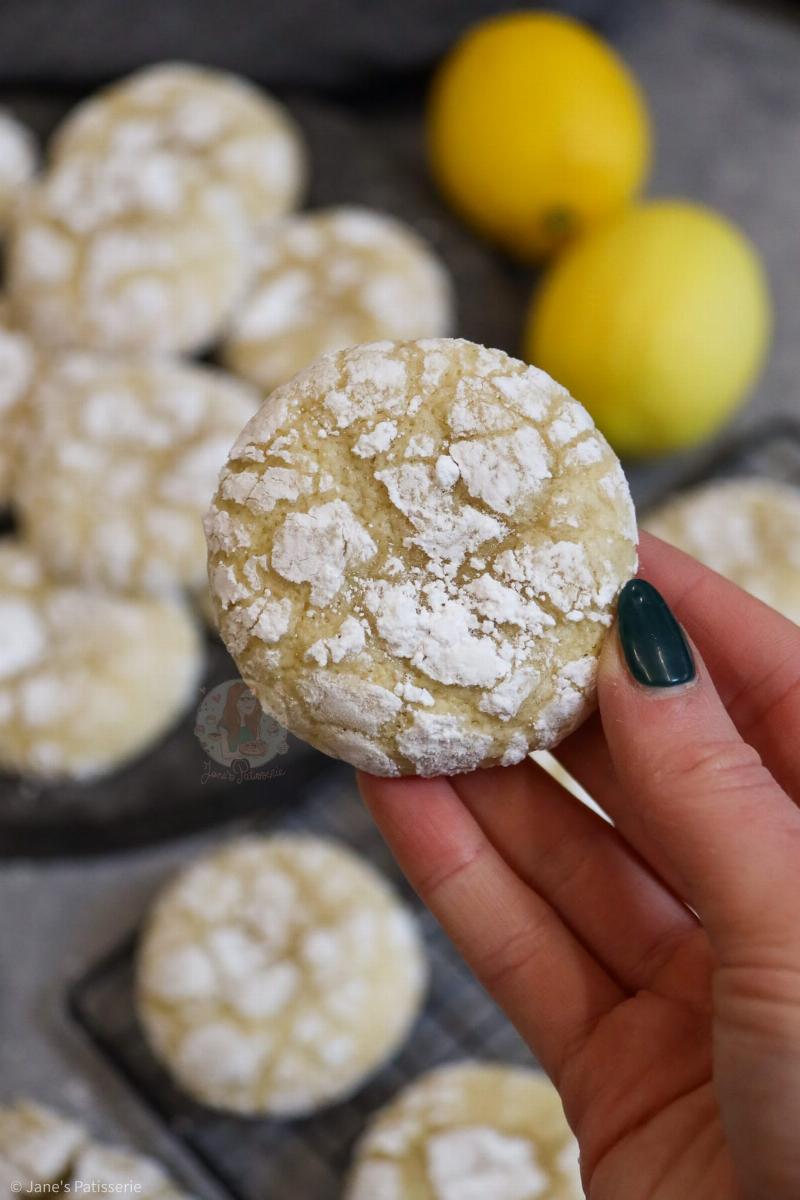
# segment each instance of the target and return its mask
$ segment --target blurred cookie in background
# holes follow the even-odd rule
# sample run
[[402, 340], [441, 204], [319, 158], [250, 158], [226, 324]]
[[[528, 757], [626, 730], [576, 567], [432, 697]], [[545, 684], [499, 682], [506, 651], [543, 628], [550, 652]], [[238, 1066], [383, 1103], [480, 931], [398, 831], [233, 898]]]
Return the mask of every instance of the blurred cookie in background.
[[161, 149], [138, 153], [114, 152], [101, 158], [81, 152], [69, 155], [28, 191], [25, 204], [14, 215], [7, 252], [7, 287], [16, 317], [42, 343], [52, 346], [80, 346], [110, 350], [195, 352], [215, 341], [245, 289], [250, 252], [249, 227], [241, 203], [232, 188], [211, 179], [206, 171], [187, 158]]
[[322, 354], [354, 345], [389, 339], [440, 337], [450, 332], [453, 321], [453, 295], [447, 271], [419, 235], [396, 219], [362, 207], [343, 207], [287, 218], [264, 231], [257, 242], [255, 278], [250, 291], [236, 313], [220, 353], [230, 369], [270, 391]]
[[[62, 1182], [68, 1174], [72, 1163], [86, 1141], [86, 1131], [77, 1123], [34, 1101], [19, 1101], [0, 1108], [0, 1185], [3, 1195], [11, 1195], [38, 1185], [54, 1185]], [[41, 1191], [47, 1190], [45, 1186], [41, 1186]]]
[[441, 1067], [424, 1075], [403, 1090], [396, 1099], [374, 1117], [357, 1146], [345, 1200], [372, 1200], [385, 1196], [397, 1200], [486, 1200], [493, 1196], [532, 1200], [583, 1200], [578, 1159], [578, 1145], [566, 1121], [558, 1092], [541, 1072], [495, 1063], [464, 1062]]
[[4, 232], [13, 209], [36, 172], [38, 161], [38, 146], [33, 133], [8, 110], [0, 108], [0, 232]]
[[40, 780], [85, 780], [106, 774], [137, 756], [164, 735], [196, 698], [203, 662], [203, 652], [194, 620], [183, 605], [169, 600], [126, 598], [50, 581], [36, 555], [13, 537], [0, 540], [0, 770]]
[[89, 97], [66, 117], [54, 134], [50, 149], [52, 160], [60, 162], [76, 152], [102, 159], [111, 154], [123, 154], [135, 162], [141, 154], [163, 149], [195, 160], [215, 179], [232, 187], [241, 199], [249, 222], [257, 227], [296, 208], [305, 187], [308, 155], [299, 129], [284, 106], [260, 88], [230, 73], [186, 63], [168, 62], [144, 68]]
[[9, 501], [12, 489], [12, 480], [16, 467], [22, 434], [22, 426], [27, 410], [29, 395], [35, 374], [37, 357], [32, 341], [27, 335], [13, 326], [6, 303], [0, 298], [0, 509], [4, 508]]
[[178, 1188], [160, 1164], [150, 1157], [121, 1148], [92, 1143], [84, 1148], [76, 1159], [73, 1169], [74, 1180], [86, 1181], [94, 1194], [133, 1194], [140, 1200], [188, 1200], [187, 1194]]
[[643, 517], [642, 527], [697, 559], [794, 621], [800, 623], [800, 490], [790, 485], [756, 477], [714, 481], [673, 497]]
[[232, 442], [258, 406], [259, 396], [246, 385], [214, 368], [165, 360], [124, 358], [74, 350], [53, 356], [40, 373], [30, 398], [14, 493], [21, 524], [52, 575], [127, 592], [164, 592], [207, 585], [206, 546], [201, 524]]
[[157, 1058], [192, 1097], [212, 1107], [244, 1114], [302, 1115], [349, 1095], [399, 1048], [417, 1014], [428, 976], [420, 935], [411, 914], [376, 870], [341, 843], [301, 835], [251, 836], [234, 841], [189, 867], [157, 899], [140, 944], [137, 972], [138, 1009], [143, 1028]]
[[179, 1190], [159, 1164], [149, 1157], [118, 1147], [110, 1147], [91, 1140], [86, 1130], [79, 1124], [48, 1107], [26, 1100], [0, 1108], [0, 1187], [6, 1185], [9, 1195], [34, 1192], [102, 1194], [117, 1193], [134, 1194], [144, 1200], [179, 1200], [186, 1194]]

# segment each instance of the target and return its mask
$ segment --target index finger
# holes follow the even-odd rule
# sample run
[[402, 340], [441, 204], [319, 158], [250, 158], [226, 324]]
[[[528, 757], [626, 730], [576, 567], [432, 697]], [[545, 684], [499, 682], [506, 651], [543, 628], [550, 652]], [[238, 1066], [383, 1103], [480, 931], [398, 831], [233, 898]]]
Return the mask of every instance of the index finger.
[[446, 779], [381, 778], [359, 773], [358, 778], [362, 795], [404, 873], [488, 991], [495, 997], [556, 1083], [564, 1063], [581, 1045], [602, 1017], [623, 998], [622, 989], [571, 932], [552, 907], [517, 875], [495, 848]]

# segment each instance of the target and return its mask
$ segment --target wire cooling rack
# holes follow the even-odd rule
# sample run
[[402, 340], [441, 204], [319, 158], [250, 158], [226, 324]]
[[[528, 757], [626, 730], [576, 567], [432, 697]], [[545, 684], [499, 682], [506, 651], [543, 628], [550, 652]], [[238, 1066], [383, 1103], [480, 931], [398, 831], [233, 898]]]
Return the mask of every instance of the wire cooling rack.
[[358, 796], [350, 774], [334, 767], [325, 781], [302, 792], [292, 807], [269, 819], [237, 824], [236, 832], [286, 830], [311, 832], [343, 841], [370, 860], [390, 878], [417, 912], [425, 939], [432, 977], [426, 1004], [401, 1053], [352, 1098], [306, 1119], [291, 1121], [229, 1117], [206, 1110], [181, 1094], [154, 1060], [138, 1026], [132, 1001], [135, 936], [88, 972], [72, 987], [68, 1001], [75, 1019], [145, 1101], [184, 1143], [214, 1180], [239, 1200], [337, 1200], [353, 1146], [370, 1115], [419, 1074], [442, 1062], [462, 1058], [486, 1058], [531, 1065], [531, 1055], [514, 1030], [473, 977], [443, 934], [402, 880], [378, 832]]
[[[319, 778], [298, 782], [291, 798], [236, 826], [236, 831], [303, 830], [340, 839], [368, 858], [394, 882], [418, 914], [431, 965], [431, 983], [425, 1007], [401, 1052], [354, 1097], [302, 1121], [281, 1121], [227, 1117], [197, 1106], [176, 1089], [152, 1057], [137, 1024], [132, 998], [135, 935], [103, 961], [92, 966], [73, 986], [68, 999], [73, 1017], [145, 1102], [204, 1167], [211, 1181], [237, 1200], [337, 1200], [354, 1144], [371, 1115], [418, 1075], [443, 1062], [470, 1056], [530, 1065], [531, 1055], [507, 1020], [473, 978], [443, 934], [401, 878], [382, 839], [358, 797], [350, 773], [332, 764]], [[800, 485], [800, 422], [782, 421], [738, 438], [684, 474], [678, 487], [689, 487], [719, 476], [762, 475]]]

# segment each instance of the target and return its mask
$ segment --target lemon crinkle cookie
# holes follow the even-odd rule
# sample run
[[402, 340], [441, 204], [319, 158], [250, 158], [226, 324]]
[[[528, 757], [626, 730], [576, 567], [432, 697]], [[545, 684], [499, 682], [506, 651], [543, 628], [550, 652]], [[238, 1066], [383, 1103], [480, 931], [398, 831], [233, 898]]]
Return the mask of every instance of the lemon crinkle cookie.
[[31, 131], [8, 111], [0, 109], [0, 230], [4, 230], [15, 206], [23, 195], [25, 187], [33, 177], [36, 170], [38, 155], [35, 139]]
[[271, 96], [249, 82], [226, 72], [184, 63], [165, 63], [144, 68], [94, 95], [75, 108], [55, 132], [52, 147], [53, 158], [59, 162], [78, 152], [101, 158], [113, 153], [125, 154], [134, 159], [153, 150], [166, 150], [194, 160], [216, 179], [236, 190], [250, 223], [260, 225], [295, 208], [307, 178], [306, 155], [300, 132], [286, 109]]
[[81, 1190], [102, 1194], [132, 1194], [139, 1200], [190, 1200], [186, 1193], [178, 1188], [161, 1164], [150, 1157], [127, 1149], [93, 1142], [86, 1146], [76, 1158], [72, 1173], [75, 1180], [81, 1182]]
[[0, 1108], [0, 1188], [5, 1183], [9, 1197], [14, 1194], [11, 1185], [22, 1185], [26, 1192], [31, 1185], [59, 1183], [67, 1177], [72, 1163], [86, 1141], [86, 1133], [79, 1124], [34, 1101], [19, 1101]]
[[317, 838], [284, 835], [241, 838], [191, 866], [157, 899], [142, 941], [136, 971], [139, 1016], [155, 1054], [192, 1096], [213, 1107], [244, 1113], [303, 1114], [349, 1094], [399, 1046], [418, 1011], [427, 976], [419, 935], [411, 915], [376, 871], [344, 846]]
[[[32, 1186], [35, 1191], [114, 1193], [133, 1193], [144, 1200], [180, 1200], [185, 1194], [178, 1190], [161, 1166], [149, 1157], [121, 1148], [107, 1146], [89, 1139], [87, 1132], [79, 1123], [33, 1101], [19, 1101], [0, 1108], [0, 1189], [5, 1185], [9, 1195], [29, 1192]], [[51, 1185], [38, 1188], [34, 1185]]]
[[222, 355], [232, 369], [269, 390], [282, 383], [323, 353], [384, 338], [403, 339], [447, 335], [452, 323], [452, 291], [446, 270], [414, 230], [384, 214], [359, 207], [343, 207], [290, 217], [265, 230], [258, 239], [254, 283], [231, 323]]
[[141, 752], [168, 730], [193, 700], [202, 666], [202, 652], [195, 624], [184, 607], [171, 601], [119, 597], [49, 581], [34, 553], [12, 538], [0, 541], [0, 769], [46, 780], [92, 778], [113, 770]]
[[373, 1119], [358, 1144], [345, 1200], [582, 1200], [578, 1145], [568, 1126], [557, 1091], [540, 1072], [498, 1064], [463, 1062], [432, 1070], [402, 1091], [399, 1096]]
[[36, 368], [36, 354], [31, 340], [8, 321], [8, 312], [0, 301], [0, 507], [4, 506], [10, 498], [20, 445], [21, 432], [27, 409], [28, 396], [32, 385]]
[[796, 622], [800, 624], [800, 490], [793, 486], [762, 478], [739, 478], [712, 482], [673, 497], [644, 517], [642, 527], [689, 554]]
[[54, 167], [41, 182], [32, 186], [13, 223], [8, 249], [8, 291], [19, 322], [45, 344], [115, 350], [192, 352], [203, 348], [216, 338], [242, 293], [248, 273], [249, 231], [239, 198], [229, 187], [211, 179], [196, 163], [163, 149], [131, 156], [118, 152], [99, 158], [76, 152]]
[[359, 346], [321, 359], [269, 398], [235, 444], [207, 521], [210, 578], [220, 632], [250, 688], [276, 720], [320, 749], [373, 773], [437, 775], [520, 761], [530, 750], [553, 746], [592, 709], [597, 662], [621, 585], [636, 569], [636, 526], [628, 488], [619, 463], [583, 408], [546, 374], [496, 351], [458, 340]]
[[81, 350], [56, 354], [40, 372], [30, 396], [14, 496], [23, 527], [53, 574], [119, 590], [162, 592], [183, 585], [198, 586], [206, 582], [206, 554], [202, 520], [233, 439], [258, 406], [258, 396], [246, 385], [213, 368], [161, 360], [114, 357]]

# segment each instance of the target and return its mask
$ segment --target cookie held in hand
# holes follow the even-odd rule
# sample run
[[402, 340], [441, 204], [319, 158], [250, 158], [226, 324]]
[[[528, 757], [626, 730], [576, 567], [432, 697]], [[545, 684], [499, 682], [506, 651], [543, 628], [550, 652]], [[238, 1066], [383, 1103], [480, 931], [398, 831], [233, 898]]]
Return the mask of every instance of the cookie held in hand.
[[363, 345], [321, 358], [269, 397], [232, 449], [207, 521], [210, 581], [221, 635], [251, 689], [274, 718], [321, 750], [374, 774], [431, 776], [520, 761], [531, 750], [551, 747], [575, 728], [593, 707], [597, 663], [621, 586], [636, 570], [636, 525], [628, 487], [619, 462], [585, 410], [545, 373], [496, 351], [456, 339]]

